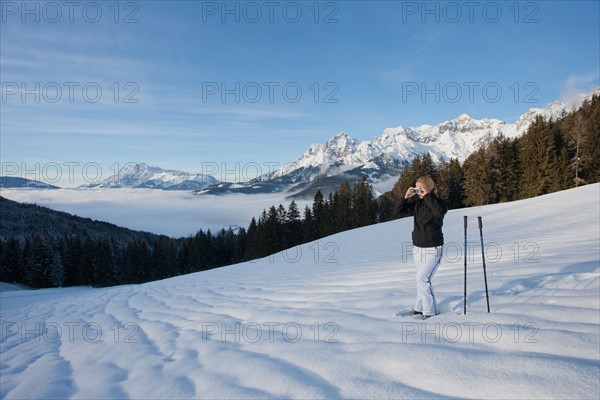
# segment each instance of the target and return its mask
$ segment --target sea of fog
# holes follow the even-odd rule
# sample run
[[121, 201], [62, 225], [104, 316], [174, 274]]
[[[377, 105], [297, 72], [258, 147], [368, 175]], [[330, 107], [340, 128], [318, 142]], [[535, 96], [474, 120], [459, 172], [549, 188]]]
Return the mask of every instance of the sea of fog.
[[[67, 189], [47, 190], [18, 188], [20, 189], [2, 189], [0, 195], [8, 199], [24, 203], [33, 203], [79, 216], [112, 223], [123, 227], [176, 237], [192, 235], [200, 229], [213, 231], [236, 226], [247, 228], [252, 218], [260, 215], [264, 209], [281, 204], [287, 208], [291, 200], [286, 200], [287, 193], [261, 194], [248, 195], [234, 194], [219, 196], [198, 195], [187, 191], [170, 191], [147, 189]], [[308, 200], [296, 201], [301, 214], [307, 204], [313, 204]]]

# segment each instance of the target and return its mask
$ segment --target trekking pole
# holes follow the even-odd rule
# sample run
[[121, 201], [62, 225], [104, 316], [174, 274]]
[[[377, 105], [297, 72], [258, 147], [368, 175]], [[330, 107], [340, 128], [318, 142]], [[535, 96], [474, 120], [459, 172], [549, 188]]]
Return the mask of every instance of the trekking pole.
[[488, 291], [487, 276], [486, 269], [485, 252], [483, 236], [482, 229], [482, 217], [478, 215], [478, 222], [481, 242], [482, 252], [483, 267], [484, 279], [486, 295], [487, 307], [488, 314], [490, 312], [489, 295]]
[[468, 258], [467, 249], [467, 223], [468, 217], [464, 215], [464, 300], [463, 315], [466, 315], [467, 305], [467, 256]]

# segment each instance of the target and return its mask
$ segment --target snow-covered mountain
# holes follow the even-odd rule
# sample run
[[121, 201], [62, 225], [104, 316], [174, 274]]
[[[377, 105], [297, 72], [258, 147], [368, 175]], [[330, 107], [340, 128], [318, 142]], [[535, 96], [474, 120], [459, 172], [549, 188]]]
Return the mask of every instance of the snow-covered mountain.
[[580, 95], [565, 102], [555, 101], [542, 108], [533, 108], [529, 110], [513, 123], [509, 123], [495, 119], [486, 119], [476, 120], [464, 113], [455, 119], [434, 125], [423, 125], [415, 128], [401, 126], [385, 129], [383, 133], [372, 140], [360, 142], [343, 132], [338, 134], [323, 144], [313, 144], [296, 160], [259, 179], [263, 181], [283, 178], [292, 183], [302, 180], [311, 180], [320, 174], [327, 175], [345, 173], [362, 175], [373, 180], [389, 174], [397, 174], [402, 166], [409, 162], [417, 155], [429, 152], [436, 160], [447, 160], [453, 157], [463, 161], [483, 144], [500, 135], [512, 138], [523, 134], [539, 114], [547, 119], [557, 119], [565, 112], [570, 112], [579, 107], [585, 98], [590, 98], [594, 94], [600, 94], [600, 88], [585, 96]]
[[[395, 313], [414, 304], [415, 280], [411, 248], [412, 218], [406, 218], [337, 234], [259, 260], [150, 283], [103, 288], [72, 287], [55, 289], [23, 290], [0, 282], [0, 398], [13, 399], [148, 399], [239, 399], [243, 398], [330, 399], [482, 398], [531, 399], [596, 399], [600, 390], [600, 292], [599, 183], [522, 201], [450, 211], [445, 217], [444, 234], [446, 241], [442, 263], [433, 280], [441, 314], [426, 321], [395, 317]], [[472, 222], [476, 216], [483, 216], [491, 313], [487, 313], [477, 224], [469, 224], [469, 251], [463, 252], [463, 218], [467, 214]], [[463, 315], [463, 256], [468, 256], [467, 314]]]
[[48, 183], [38, 181], [19, 177], [4, 176], [0, 176], [0, 188], [23, 188], [46, 189], [60, 189], [60, 187], [48, 184]]
[[437, 159], [446, 159], [453, 157], [463, 160], [480, 145], [487, 140], [502, 133], [508, 136], [515, 136], [514, 126], [498, 120], [475, 120], [463, 113], [459, 118], [433, 126], [425, 125], [415, 128], [398, 127], [385, 129], [383, 133], [372, 140], [360, 142], [343, 132], [338, 134], [323, 144], [314, 144], [298, 159], [273, 172], [267, 179], [301, 175], [298, 170], [310, 170], [312, 175], [318, 173], [330, 174], [347, 172], [356, 169], [366, 169], [379, 171], [380, 173], [393, 172], [416, 155], [429, 152]]
[[174, 170], [168, 170], [150, 166], [144, 163], [131, 163], [121, 168], [115, 176], [112, 176], [101, 182], [89, 185], [85, 185], [86, 188], [143, 188], [173, 190], [199, 190], [211, 185], [220, 183], [217, 179], [210, 175], [196, 174]]

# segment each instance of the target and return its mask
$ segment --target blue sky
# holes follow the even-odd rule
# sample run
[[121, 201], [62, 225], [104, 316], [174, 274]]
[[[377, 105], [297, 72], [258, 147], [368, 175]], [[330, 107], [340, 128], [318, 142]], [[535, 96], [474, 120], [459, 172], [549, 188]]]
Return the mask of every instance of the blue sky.
[[512, 122], [529, 109], [600, 86], [600, 10], [598, 1], [415, 2], [399, 1], [268, 1], [245, 2], [155, 1], [36, 2], [1, 1], [0, 55], [2, 88], [0, 153], [3, 174], [52, 181], [67, 187], [93, 180], [100, 167], [105, 178], [127, 162], [145, 162], [151, 165], [194, 172], [213, 172], [218, 180], [228, 169], [227, 180], [245, 180], [259, 165], [265, 170], [296, 159], [312, 143], [323, 142], [342, 130], [359, 140], [371, 140], [387, 127], [435, 124], [454, 118], [464, 112], [475, 118], [496, 118]]

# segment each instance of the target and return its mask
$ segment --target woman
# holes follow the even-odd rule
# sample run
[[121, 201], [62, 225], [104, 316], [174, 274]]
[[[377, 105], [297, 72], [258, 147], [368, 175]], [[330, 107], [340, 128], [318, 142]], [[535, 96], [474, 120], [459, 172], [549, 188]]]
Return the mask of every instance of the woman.
[[437, 198], [435, 184], [429, 176], [423, 176], [416, 181], [415, 188], [408, 188], [398, 207], [399, 211], [408, 207], [412, 209], [414, 216], [414, 228], [412, 233], [413, 249], [413, 258], [416, 269], [417, 297], [412, 315], [422, 315], [424, 320], [438, 313], [435, 298], [431, 281], [441, 261], [444, 241], [442, 232], [443, 218], [447, 211], [447, 207], [441, 198]]

